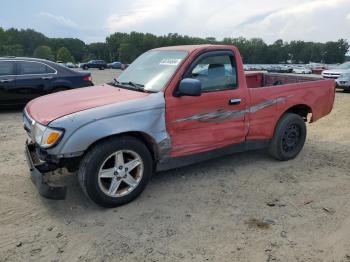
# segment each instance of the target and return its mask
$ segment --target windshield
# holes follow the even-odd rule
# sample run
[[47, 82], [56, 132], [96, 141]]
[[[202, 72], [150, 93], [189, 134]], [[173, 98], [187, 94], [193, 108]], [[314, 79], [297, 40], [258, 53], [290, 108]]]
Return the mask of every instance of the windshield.
[[348, 63], [344, 63], [338, 66], [339, 69], [350, 69], [350, 62], [346, 62]]
[[187, 52], [183, 51], [164, 51], [156, 50], [147, 52], [138, 57], [118, 78], [118, 82], [122, 84], [127, 83], [133, 83], [144, 89], [144, 90], [156, 92], [160, 91], [170, 79], [179, 66], [183, 60], [187, 56]]

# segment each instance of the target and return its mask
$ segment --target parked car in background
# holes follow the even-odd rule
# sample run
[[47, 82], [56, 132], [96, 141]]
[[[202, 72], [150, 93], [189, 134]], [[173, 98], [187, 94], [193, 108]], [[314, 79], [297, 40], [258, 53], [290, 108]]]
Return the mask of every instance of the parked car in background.
[[66, 67], [71, 68], [77, 68], [77, 65], [72, 62], [68, 62], [64, 65], [66, 65]]
[[323, 78], [327, 78], [336, 79], [342, 75], [342, 74], [346, 74], [350, 73], [350, 62], [346, 62], [344, 63], [333, 68], [334, 69], [324, 70], [322, 73]]
[[350, 72], [346, 73], [342, 73], [336, 80], [336, 87], [342, 89], [346, 92], [350, 91]]
[[60, 91], [89, 86], [93, 85], [90, 73], [82, 72], [77, 72], [57, 63], [41, 59], [20, 57], [16, 58], [0, 57], [0, 105], [19, 105], [24, 104], [33, 99], [39, 96]]
[[130, 64], [122, 64], [122, 65], [121, 69], [124, 70], [129, 67]]
[[326, 65], [322, 63], [320, 63], [310, 62], [310, 63], [306, 65], [306, 67], [311, 69], [312, 73], [312, 74], [316, 74], [321, 75], [322, 71], [326, 70], [327, 69], [328, 69]]
[[312, 70], [311, 69], [304, 66], [297, 66], [293, 68], [292, 72], [298, 74], [311, 74], [312, 72]]
[[266, 70], [269, 72], [282, 73], [290, 73], [292, 72], [292, 68], [290, 66], [284, 65], [280, 65], [276, 64], [278, 65], [272, 65], [266, 66]]
[[117, 61], [110, 63], [107, 65], [108, 68], [113, 69], [122, 69], [122, 63]]
[[106, 69], [107, 67], [107, 63], [103, 60], [92, 60], [86, 63], [82, 63], [81, 62], [80, 67], [85, 70], [92, 68], [96, 68], [102, 70]]
[[314, 122], [331, 112], [335, 96], [333, 80], [260, 72], [245, 73], [238, 49], [231, 45], [189, 45], [153, 49], [140, 56], [113, 82], [90, 88], [45, 96], [28, 103], [24, 111], [24, 126], [32, 142], [26, 143], [26, 155], [32, 179], [42, 195], [50, 198], [61, 199], [66, 196], [66, 188], [57, 182], [53, 185], [49, 181], [50, 172], [65, 166], [69, 171], [78, 173], [78, 179], [83, 191], [88, 197], [101, 206], [112, 207], [128, 203], [138, 196], [145, 188], [153, 172], [169, 169], [228, 154], [254, 149], [267, 148], [273, 158], [283, 161], [295, 158], [303, 148], [306, 137], [306, 121]]

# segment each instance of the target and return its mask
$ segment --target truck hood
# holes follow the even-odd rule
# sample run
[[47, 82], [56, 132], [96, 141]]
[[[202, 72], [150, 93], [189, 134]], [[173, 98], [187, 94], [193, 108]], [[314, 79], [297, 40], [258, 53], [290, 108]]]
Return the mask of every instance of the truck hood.
[[66, 115], [93, 108], [111, 104], [119, 103], [130, 100], [138, 99], [150, 94], [115, 87], [107, 84], [102, 84], [102, 85], [90, 87], [75, 89], [56, 93], [40, 97], [31, 101], [26, 105], [25, 109], [32, 119], [41, 124], [46, 125], [52, 121]]

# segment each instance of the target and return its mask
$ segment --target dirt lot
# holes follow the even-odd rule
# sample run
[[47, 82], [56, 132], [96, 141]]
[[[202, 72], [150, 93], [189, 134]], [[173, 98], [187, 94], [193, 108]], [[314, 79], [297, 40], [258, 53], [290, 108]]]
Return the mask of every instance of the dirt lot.
[[[122, 207], [113, 209], [102, 209], [87, 201], [79, 187], [75, 176], [64, 176], [69, 189], [66, 201], [54, 201], [41, 198], [30, 180], [23, 150], [26, 135], [22, 127], [21, 112], [17, 110], [0, 112], [0, 261], [350, 261], [350, 94], [337, 93], [335, 107], [332, 114], [308, 127], [308, 138], [304, 149], [296, 159], [288, 162], [276, 162], [262, 151], [237, 154], [196, 165], [156, 174], [143, 194], [135, 201]], [[94, 71], [94, 83], [108, 81], [114, 73], [107, 71]]]

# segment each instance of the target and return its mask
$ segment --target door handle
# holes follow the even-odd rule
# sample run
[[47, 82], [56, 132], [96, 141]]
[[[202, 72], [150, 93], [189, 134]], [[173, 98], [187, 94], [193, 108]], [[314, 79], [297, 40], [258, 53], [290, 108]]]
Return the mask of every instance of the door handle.
[[51, 77], [41, 77], [41, 79], [45, 80], [49, 80], [53, 78]]
[[14, 79], [2, 79], [4, 80], [0, 80], [0, 83], [5, 83], [14, 81]]
[[237, 105], [241, 103], [241, 99], [240, 98], [236, 98], [234, 99], [230, 99], [229, 101], [229, 105]]

